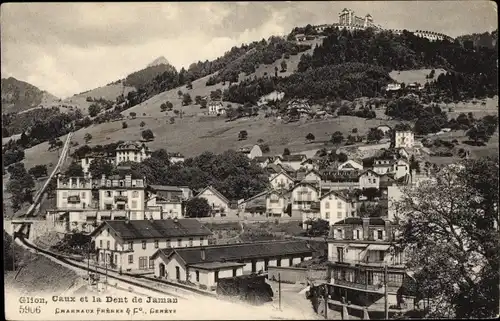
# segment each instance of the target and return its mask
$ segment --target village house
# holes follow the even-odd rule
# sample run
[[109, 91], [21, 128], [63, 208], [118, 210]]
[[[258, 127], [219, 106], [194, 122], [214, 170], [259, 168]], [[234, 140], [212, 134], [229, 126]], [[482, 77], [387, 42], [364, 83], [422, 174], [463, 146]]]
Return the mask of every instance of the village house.
[[294, 183], [294, 179], [284, 171], [282, 171], [277, 174], [273, 175], [270, 176], [269, 181], [270, 185], [272, 189], [281, 190], [288, 190], [293, 187]]
[[309, 171], [310, 170], [318, 170], [319, 168], [319, 166], [316, 160], [312, 159], [304, 159], [300, 165], [300, 168], [302, 168]]
[[91, 234], [91, 238], [95, 243], [95, 248], [97, 252], [97, 263], [102, 266], [106, 265], [110, 268], [125, 272], [125, 271], [142, 270], [153, 270], [153, 261], [151, 257], [159, 248], [170, 248], [204, 246], [208, 245], [208, 239], [213, 233], [205, 227], [196, 219], [168, 219], [166, 220], [111, 220], [102, 222]]
[[394, 144], [394, 148], [402, 148], [400, 147], [407, 148], [412, 148], [414, 145], [414, 133], [411, 131], [396, 131], [395, 133]]
[[266, 168], [269, 163], [269, 157], [265, 156], [257, 156], [259, 157], [254, 157], [253, 160], [257, 162], [262, 168]]
[[287, 191], [272, 190], [267, 193], [266, 198], [266, 208], [268, 216], [277, 217], [283, 217], [287, 211], [289, 205], [290, 199], [290, 193]]
[[345, 170], [340, 171], [338, 170], [326, 170], [320, 172], [322, 179], [321, 184], [322, 188], [332, 189], [334, 190], [359, 188], [359, 177], [360, 171], [356, 170], [345, 171]]
[[374, 188], [379, 189], [380, 187], [380, 175], [374, 171], [370, 169], [368, 169], [360, 174], [359, 177], [359, 188], [361, 189]]
[[301, 180], [301, 182], [309, 183], [313, 184], [317, 186], [320, 186], [322, 177], [321, 178], [321, 174], [318, 171], [313, 169], [306, 172], [305, 173], [305, 174]]
[[248, 158], [253, 159], [257, 157], [262, 157], [263, 154], [261, 149], [259, 145], [255, 144], [257, 145], [242, 147], [238, 149], [238, 152], [245, 154]]
[[150, 207], [161, 207], [161, 216], [157, 218], [155, 216], [154, 219], [161, 219], [172, 218], [176, 217], [180, 218], [184, 216], [182, 205], [182, 201], [184, 200], [183, 190], [179, 187], [175, 186], [149, 185], [147, 189], [148, 193], [147, 206]]
[[[302, 217], [302, 213], [306, 210], [311, 210], [314, 203], [319, 201], [319, 190], [314, 184], [300, 182], [293, 187], [291, 191], [292, 217]], [[318, 213], [319, 211], [319, 205], [318, 207]], [[314, 208], [313, 211], [317, 211]]]
[[356, 203], [352, 201], [351, 197], [342, 191], [331, 190], [321, 196], [320, 201], [320, 207], [321, 219], [328, 221], [332, 225], [348, 217], [352, 217], [356, 216]]
[[389, 306], [396, 305], [404, 310], [413, 307], [414, 294], [408, 291], [408, 283], [412, 282], [411, 277], [406, 273], [405, 260], [406, 254], [396, 247], [392, 252], [391, 247], [395, 239], [395, 228], [389, 217], [349, 217], [337, 222], [331, 226], [328, 242], [328, 258], [329, 264], [328, 268], [330, 277], [329, 292], [334, 301], [341, 302], [343, 297], [354, 304], [366, 307], [373, 311], [384, 311], [384, 267], [387, 267], [387, 282], [388, 302]]
[[184, 162], [185, 158], [183, 155], [177, 152], [173, 153], [168, 153], [169, 159], [170, 159], [170, 163], [174, 164], [176, 163], [180, 163]]
[[307, 242], [302, 240], [284, 241], [273, 240], [273, 241], [206, 246], [187, 248], [161, 248], [151, 258], [154, 262], [155, 277], [172, 281], [187, 281], [207, 289], [214, 290], [219, 279], [253, 273], [266, 272], [269, 266], [279, 266], [288, 267], [312, 258], [314, 250]]
[[266, 199], [268, 192], [269, 191], [264, 191], [262, 192], [257, 194], [239, 203], [238, 206], [240, 212], [249, 213], [254, 215], [256, 214], [260, 215], [264, 215], [266, 212]]
[[384, 157], [374, 160], [373, 171], [380, 175], [387, 174], [392, 174], [394, 179], [398, 179], [402, 177], [406, 176], [410, 174], [410, 165], [408, 161], [403, 158], [395, 159], [395, 157]]
[[212, 216], [225, 216], [228, 214], [230, 201], [223, 195], [212, 186], [208, 186], [194, 197], [205, 198], [210, 206], [211, 206]]
[[221, 115], [225, 114], [226, 111], [221, 101], [210, 101], [207, 105], [209, 115]]

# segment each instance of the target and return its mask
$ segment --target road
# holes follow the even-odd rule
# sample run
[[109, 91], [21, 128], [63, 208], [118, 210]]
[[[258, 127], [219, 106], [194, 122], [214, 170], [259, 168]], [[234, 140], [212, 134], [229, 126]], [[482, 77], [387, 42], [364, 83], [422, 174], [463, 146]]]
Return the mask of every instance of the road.
[[33, 211], [38, 204], [40, 199], [54, 175], [58, 172], [61, 166], [67, 158], [71, 140], [73, 134], [71, 131], [67, 136], [66, 140], [64, 144], [58, 161], [52, 172], [45, 182], [41, 189], [37, 191], [33, 199], [33, 202], [28, 209], [24, 215], [24, 217], [29, 216]]

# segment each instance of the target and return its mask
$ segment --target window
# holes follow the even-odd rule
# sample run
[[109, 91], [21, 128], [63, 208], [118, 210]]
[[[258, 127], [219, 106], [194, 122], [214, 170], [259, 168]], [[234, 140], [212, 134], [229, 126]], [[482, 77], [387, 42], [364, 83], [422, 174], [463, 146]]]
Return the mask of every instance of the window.
[[385, 252], [383, 251], [378, 251], [379, 253], [379, 261], [384, 261]]
[[131, 208], [134, 209], [138, 208], [137, 207], [137, 201], [133, 200], [132, 200], [131, 204]]
[[106, 197], [111, 197], [111, 191], [105, 191]]
[[171, 247], [171, 241], [172, 240], [168, 239], [166, 241], [166, 247]]
[[159, 244], [158, 240], [155, 240], [154, 242], [154, 246], [155, 248], [159, 248]]
[[139, 269], [143, 270], [147, 269], [147, 261], [148, 257], [146, 256], [143, 256], [139, 257]]
[[237, 275], [237, 268], [233, 268], [233, 277], [236, 277]]
[[128, 244], [128, 248], [129, 250], [133, 250], [133, 243], [131, 240]]
[[337, 237], [340, 239], [342, 239], [343, 235], [342, 236], [343, 232], [342, 234], [343, 230], [341, 229], [337, 229]]
[[199, 271], [196, 271], [196, 282], [199, 282]]
[[289, 258], [289, 265], [290, 267], [293, 266], [293, 258]]
[[132, 194], [132, 198], [138, 198], [139, 194], [138, 191], [133, 191]]
[[218, 282], [219, 276], [219, 271], [215, 271], [214, 274], [214, 281], [217, 282]]
[[200, 245], [203, 245], [204, 239], [203, 237], [200, 237]]
[[128, 262], [129, 264], [133, 264], [134, 258], [133, 254], [129, 254], [131, 255], [128, 255]]
[[342, 218], [342, 212], [338, 211], [340, 212], [337, 212], [337, 218]]
[[193, 238], [189, 238], [189, 246], [191, 246], [192, 248], [193, 244]]
[[342, 202], [341, 201], [337, 201], [337, 208], [340, 208], [338, 209], [342, 208]]
[[86, 198], [86, 192], [81, 192], [81, 197], [82, 199]]
[[105, 204], [105, 209], [108, 210], [112, 210], [112, 204]]
[[116, 241], [114, 244], [114, 250], [117, 251], [118, 249], [118, 244]]
[[102, 248], [103, 248], [103, 240], [100, 240], [99, 243], [99, 247]]
[[178, 239], [177, 242], [177, 246], [180, 247], [182, 243], [182, 239]]
[[146, 249], [146, 242], [144, 239], [142, 242], [142, 249]]
[[154, 269], [154, 259], [153, 261], [152, 257], [149, 257], [149, 269]]
[[110, 242], [108, 239], [107, 244], [107, 249], [110, 249]]
[[383, 232], [382, 230], [378, 230], [377, 233], [377, 238], [380, 240], [384, 239], [383, 238]]
[[355, 237], [355, 239], [360, 239], [361, 238], [360, 235], [361, 235], [360, 230], [356, 230], [354, 235]]
[[328, 201], [326, 202], [325, 203], [325, 208], [328, 209], [330, 208], [330, 205]]
[[328, 219], [330, 218], [330, 213], [328, 212], [325, 213], [325, 218]]
[[281, 258], [278, 258], [277, 261], [277, 266], [280, 267], [281, 265]]

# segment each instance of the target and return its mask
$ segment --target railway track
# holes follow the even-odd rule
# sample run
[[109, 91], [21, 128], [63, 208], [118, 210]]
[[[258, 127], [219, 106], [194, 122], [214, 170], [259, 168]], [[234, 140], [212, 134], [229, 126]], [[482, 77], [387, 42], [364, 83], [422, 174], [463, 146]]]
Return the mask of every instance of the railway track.
[[[86, 266], [82, 265], [83, 261], [43, 249], [36, 246], [27, 241], [21, 233], [17, 233], [16, 237], [24, 246], [37, 252], [53, 258], [64, 264], [77, 268], [84, 271], [87, 271], [101, 275], [107, 275], [107, 278], [119, 281], [138, 288], [151, 291], [160, 294], [175, 297], [179, 299], [187, 299], [202, 295], [203, 296], [215, 298], [215, 296], [205, 292], [185, 286], [163, 280], [159, 282], [155, 282], [155, 280], [126, 274], [129, 277], [137, 279], [137, 281], [133, 281], [122, 277], [111, 274], [94, 267], [89, 268]], [[163, 287], [167, 286], [175, 291], [167, 291], [158, 287]], [[177, 293], [178, 290], [186, 292], [182, 294]]]

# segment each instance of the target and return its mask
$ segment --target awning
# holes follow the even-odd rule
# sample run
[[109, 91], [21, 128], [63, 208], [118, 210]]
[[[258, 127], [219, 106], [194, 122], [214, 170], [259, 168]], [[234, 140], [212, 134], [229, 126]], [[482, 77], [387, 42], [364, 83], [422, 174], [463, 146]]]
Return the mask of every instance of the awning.
[[385, 251], [389, 249], [390, 247], [390, 245], [376, 244], [370, 244], [367, 249], [368, 251], [372, 250], [381, 251]]

